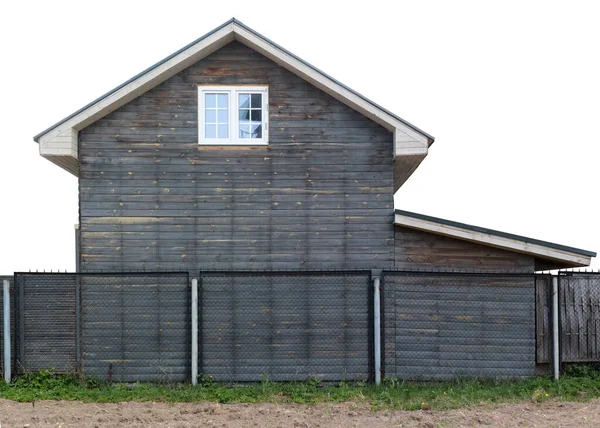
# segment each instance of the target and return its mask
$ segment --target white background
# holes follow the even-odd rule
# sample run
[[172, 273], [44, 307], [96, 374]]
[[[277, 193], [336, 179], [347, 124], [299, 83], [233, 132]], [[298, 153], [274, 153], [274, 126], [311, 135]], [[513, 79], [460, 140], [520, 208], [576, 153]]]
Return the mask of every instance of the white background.
[[600, 252], [600, 210], [599, 206], [600, 160], [600, 7], [594, 1], [481, 1], [359, 2], [293, 1], [159, 2], [108, 1], [96, 2], [4, 2], [0, 12], [0, 122], [1, 126], [0, 157], [0, 275], [28, 269], [75, 269], [74, 224], [78, 222], [77, 178], [40, 157], [32, 136], [234, 16], [247, 25], [361, 93], [436, 137], [428, 157], [395, 197], [395, 207]]

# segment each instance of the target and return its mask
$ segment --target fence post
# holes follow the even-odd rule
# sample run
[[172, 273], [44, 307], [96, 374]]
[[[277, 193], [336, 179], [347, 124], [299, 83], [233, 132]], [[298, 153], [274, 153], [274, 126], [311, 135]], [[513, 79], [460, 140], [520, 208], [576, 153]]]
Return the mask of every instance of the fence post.
[[381, 382], [381, 325], [380, 302], [380, 277], [378, 276], [373, 278], [373, 290], [374, 296], [373, 300], [374, 306], [374, 356], [374, 360], [375, 382], [376, 386], [380, 386]]
[[[23, 275], [19, 277], [19, 281], [17, 281], [17, 275], [15, 275], [15, 286], [18, 288], [14, 290], [16, 296], [18, 291], [18, 296], [16, 299], [18, 303], [16, 307], [18, 315], [18, 321], [15, 316], [15, 336], [17, 336], [18, 344], [18, 351], [16, 347], [14, 351], [16, 356], [15, 358], [16, 362], [15, 366], [15, 370], [21, 372], [26, 372], [25, 349], [25, 312], [24, 308], [25, 304], [24, 289], [25, 287]], [[17, 334], [17, 324], [18, 326], [18, 337]]]
[[559, 362], [560, 358], [559, 351], [559, 322], [558, 289], [558, 275], [553, 275], [552, 278], [552, 353], [553, 375], [554, 379], [558, 381], [560, 374], [560, 367]]
[[82, 355], [81, 332], [81, 277], [78, 272], [75, 275], [76, 280], [75, 287], [75, 310], [76, 332], [76, 363], [78, 373], [83, 373], [82, 366]]
[[191, 283], [192, 288], [191, 293], [191, 333], [191, 382], [193, 386], [197, 385], [198, 369], [198, 278], [192, 278]]
[[11, 347], [10, 336], [10, 286], [8, 280], [3, 280], [3, 317], [4, 361], [4, 378], [7, 384], [11, 382], [11, 352], [10, 345]]
[[79, 224], [75, 224], [74, 226], [75, 230], [75, 253], [76, 259], [75, 268], [75, 272], [78, 273], [80, 272], [80, 229]]

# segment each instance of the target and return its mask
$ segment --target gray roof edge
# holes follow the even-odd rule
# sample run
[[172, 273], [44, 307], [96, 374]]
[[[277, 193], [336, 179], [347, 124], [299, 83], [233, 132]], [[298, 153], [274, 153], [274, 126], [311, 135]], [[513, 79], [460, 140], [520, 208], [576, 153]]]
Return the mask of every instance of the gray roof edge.
[[403, 123], [405, 125], [424, 136], [430, 140], [430, 146], [435, 141], [434, 137], [396, 115], [335, 79], [292, 53], [244, 24], [235, 18], [232, 18], [219, 26], [148, 68], [111, 90], [76, 111], [33, 137], [34, 141], [38, 142], [39, 138], [92, 106], [132, 82], [183, 52], [213, 34], [232, 23], [236, 24], [299, 61], [362, 99], [382, 111]]
[[394, 211], [398, 214], [418, 219], [434, 222], [445, 225], [457, 227], [477, 232], [490, 234], [510, 239], [514, 239], [555, 249], [570, 252], [589, 257], [596, 257], [597, 253], [590, 251], [576, 248], [541, 240], [531, 238], [523, 236], [495, 230], [467, 224], [439, 218], [398, 209]]
[[276, 48], [287, 54], [334, 82], [375, 107], [391, 116], [410, 128], [431, 140], [431, 145], [435, 140], [435, 138], [426, 132], [415, 126], [378, 104], [339, 81], [291, 52], [269, 39], [242, 23], [234, 18], [234, 22]]
[[59, 126], [92, 106], [107, 97], [116, 92], [125, 86], [168, 61], [196, 44], [230, 24], [234, 22], [239, 23], [234, 17], [199, 38], [190, 43], [141, 72], [89, 103], [63, 119], [33, 137], [34, 141], [38, 142], [39, 138], [48, 132]]

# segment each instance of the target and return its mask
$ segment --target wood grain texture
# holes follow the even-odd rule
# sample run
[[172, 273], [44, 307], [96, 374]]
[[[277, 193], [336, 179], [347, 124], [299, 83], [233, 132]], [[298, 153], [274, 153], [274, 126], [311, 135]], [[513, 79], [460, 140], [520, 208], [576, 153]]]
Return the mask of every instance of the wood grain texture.
[[522, 273], [534, 273], [534, 261], [533, 257], [461, 240], [399, 226], [395, 226], [395, 269], [413, 269], [440, 270], [455, 269], [473, 271], [512, 271]]
[[[393, 140], [390, 132], [246, 46], [233, 42], [79, 132], [80, 180], [81, 268], [85, 271], [101, 269], [300, 269], [393, 268], [394, 259], [393, 198]], [[198, 147], [197, 114], [197, 84], [269, 85], [270, 141], [267, 147]]]
[[537, 363], [549, 363], [551, 360], [552, 348], [552, 338], [551, 321], [552, 317], [551, 310], [551, 293], [552, 281], [550, 275], [545, 275], [536, 277], [536, 359]]

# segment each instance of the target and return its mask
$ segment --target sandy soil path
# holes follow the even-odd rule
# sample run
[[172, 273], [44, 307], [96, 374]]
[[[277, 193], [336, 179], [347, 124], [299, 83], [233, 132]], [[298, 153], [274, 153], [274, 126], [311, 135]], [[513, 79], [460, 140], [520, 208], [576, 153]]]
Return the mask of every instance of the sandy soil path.
[[52, 427], [56, 428], [77, 427], [86, 428], [99, 427], [169, 427], [173, 428], [204, 427], [329, 427], [470, 427], [479, 425], [497, 427], [515, 426], [540, 427], [576, 427], [581, 426], [600, 427], [600, 400], [582, 403], [546, 402], [541, 404], [529, 403], [510, 404], [495, 406], [480, 406], [448, 411], [384, 411], [372, 412], [366, 407], [352, 403], [322, 404], [312, 406], [285, 404], [241, 404], [187, 403], [174, 404], [156, 403], [127, 403], [109, 404], [60, 401], [40, 401], [33, 404], [0, 400], [1, 428], [24, 427]]

